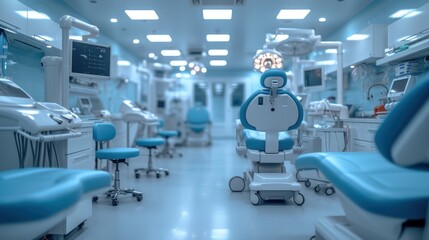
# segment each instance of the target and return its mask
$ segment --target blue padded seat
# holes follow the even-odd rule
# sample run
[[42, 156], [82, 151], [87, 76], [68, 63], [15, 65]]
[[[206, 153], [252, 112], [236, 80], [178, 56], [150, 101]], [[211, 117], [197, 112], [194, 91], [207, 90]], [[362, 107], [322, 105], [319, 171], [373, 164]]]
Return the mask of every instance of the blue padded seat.
[[178, 136], [178, 131], [170, 130], [160, 130], [156, 133], [160, 136], [163, 137], [174, 137]]
[[102, 159], [108, 160], [113, 159], [125, 159], [139, 156], [139, 150], [135, 148], [106, 148], [108, 149], [103, 149], [97, 150], [96, 155], [97, 158]]
[[109, 173], [100, 171], [63, 169], [57, 168], [27, 168], [5, 171], [0, 173], [0, 224], [6, 223], [8, 224], [35, 221], [47, 218], [65, 210], [77, 203], [83, 195], [102, 188], [108, 187], [111, 181], [111, 177]]
[[187, 121], [193, 131], [197, 133], [203, 132], [206, 127], [207, 124], [210, 123], [210, 117], [208, 112], [204, 107], [200, 107], [199, 106], [189, 109], [189, 110], [187, 114]]
[[[246, 145], [247, 148], [253, 150], [265, 151], [265, 132], [261, 132], [248, 129], [244, 129], [243, 131], [243, 135]], [[293, 148], [294, 142], [293, 138], [291, 138], [287, 132], [279, 132], [279, 150], [281, 151], [285, 150], [289, 150]]]
[[155, 147], [161, 145], [165, 143], [165, 140], [162, 138], [141, 138], [136, 140], [136, 144], [141, 147]]
[[334, 153], [331, 152], [327, 153], [313, 153], [301, 155], [296, 162], [296, 169], [312, 169], [317, 168], [342, 192], [351, 200], [360, 207], [368, 211], [386, 216], [409, 219], [424, 219], [427, 213], [426, 210], [429, 197], [429, 185], [427, 181], [429, 178], [429, 173], [421, 170], [403, 168], [390, 162], [379, 153], [373, 152], [348, 152]]

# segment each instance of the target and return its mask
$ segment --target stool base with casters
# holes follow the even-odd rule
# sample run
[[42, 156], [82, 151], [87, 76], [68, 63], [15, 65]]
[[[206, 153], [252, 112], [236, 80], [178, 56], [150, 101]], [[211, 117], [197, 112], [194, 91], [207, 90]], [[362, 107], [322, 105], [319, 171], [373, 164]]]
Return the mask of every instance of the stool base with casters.
[[176, 153], [179, 157], [182, 157], [182, 153], [177, 152], [176, 149], [170, 146], [169, 139], [171, 137], [176, 137], [178, 136], [178, 132], [176, 131], [171, 131], [163, 130], [158, 132], [158, 135], [164, 138], [165, 140], [165, 145], [161, 152], [160, 152], [155, 156], [157, 157], [166, 156], [172, 158], [173, 158]]
[[[119, 202], [118, 197], [119, 195], [123, 195], [132, 194], [132, 196], [136, 198], [137, 201], [142, 201], [143, 197], [143, 196], [142, 192], [137, 191], [132, 188], [125, 188], [121, 189], [120, 187], [119, 168], [119, 163], [123, 163], [127, 165], [126, 159], [120, 159], [118, 160], [111, 160], [115, 165], [115, 173], [113, 189], [111, 189], [104, 193], [104, 195], [111, 198], [113, 206], [117, 206]], [[99, 197], [93, 197], [93, 201], [97, 201]]]
[[146, 172], [147, 174], [151, 173], [155, 173], [157, 178], [161, 178], [161, 174], [163, 171], [167, 177], [169, 173], [168, 169], [162, 168], [155, 168], [153, 167], [152, 154], [152, 149], [155, 149], [157, 145], [158, 146], [164, 144], [164, 139], [160, 138], [147, 138], [145, 139], [137, 139], [136, 142], [137, 146], [145, 147], [149, 149], [148, 166], [145, 168], [138, 168], [134, 169], [135, 176], [136, 178], [140, 178], [140, 172]]

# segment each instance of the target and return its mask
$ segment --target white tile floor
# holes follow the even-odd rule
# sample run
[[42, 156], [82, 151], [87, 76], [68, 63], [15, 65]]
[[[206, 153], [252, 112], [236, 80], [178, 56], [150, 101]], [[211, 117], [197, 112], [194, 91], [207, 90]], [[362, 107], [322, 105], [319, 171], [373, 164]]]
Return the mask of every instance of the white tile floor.
[[267, 202], [263, 205], [253, 206], [249, 200], [249, 192], [231, 193], [228, 184], [230, 177], [237, 175], [242, 175], [242, 171], [250, 167], [249, 160], [238, 156], [235, 151], [235, 139], [215, 139], [211, 147], [183, 147], [177, 149], [184, 154], [182, 158], [155, 158], [154, 166], [168, 168], [171, 174], [158, 179], [153, 175], [146, 176], [144, 173], [140, 179], [134, 179], [134, 167], [146, 166], [147, 156], [143, 156], [130, 160], [130, 166], [121, 165], [121, 186], [126, 187], [132, 187], [143, 192], [144, 197], [142, 202], [138, 202], [130, 195], [119, 197], [119, 206], [112, 206], [110, 200], [104, 197], [100, 197], [99, 201], [93, 205], [93, 216], [86, 221], [85, 225], [82, 229], [72, 232], [66, 239], [88, 240], [101, 239], [105, 240], [116, 239], [136, 239], [155, 240], [162, 239], [244, 239], [248, 240], [259, 239], [309, 239], [314, 234], [315, 224], [319, 217], [331, 215], [342, 215], [343, 211], [336, 195], [328, 196], [317, 194], [311, 189], [304, 188], [302, 192], [306, 199], [304, 206], [297, 206], [292, 202]]

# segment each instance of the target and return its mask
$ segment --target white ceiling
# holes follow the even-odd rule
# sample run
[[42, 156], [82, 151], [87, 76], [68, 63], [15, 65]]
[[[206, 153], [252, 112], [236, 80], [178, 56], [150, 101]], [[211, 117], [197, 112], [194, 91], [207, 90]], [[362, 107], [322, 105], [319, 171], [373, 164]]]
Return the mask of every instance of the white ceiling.
[[[277, 28], [312, 28], [323, 39], [337, 29], [358, 12], [370, 4], [374, 0], [245, 0], [243, 5], [194, 5], [192, 0], [77, 0], [62, 0], [93, 24], [99, 27], [99, 30], [142, 59], [148, 59], [148, 53], [152, 52], [156, 54], [159, 62], [168, 63], [172, 60], [192, 60], [189, 51], [195, 49], [206, 51], [210, 49], [228, 49], [229, 55], [225, 57], [216, 57], [206, 56], [201, 59], [209, 70], [218, 69], [226, 70], [235, 69], [252, 69], [252, 58], [257, 50], [263, 47], [266, 33], [274, 33]], [[154, 9], [160, 18], [156, 21], [133, 21], [124, 13], [125, 9]], [[277, 20], [276, 17], [280, 10], [285, 8], [296, 9], [309, 8], [311, 11], [304, 20]], [[203, 20], [202, 9], [232, 9], [232, 20]], [[205, 36], [212, 33], [227, 33], [231, 35], [230, 43], [212, 43], [206, 41]], [[170, 34], [173, 42], [165, 43], [154, 43], [147, 41], [146, 34]], [[159, 53], [163, 49], [177, 49], [181, 51], [182, 55], [178, 57], [164, 57]], [[209, 60], [224, 59], [228, 61], [227, 67], [209, 67]], [[228, 2], [234, 0], [199, 0], [203, 2]], [[109, 18], [118, 18], [118, 23], [111, 23]], [[327, 21], [322, 23], [317, 20], [321, 17], [326, 17]], [[140, 43], [136, 45], [132, 43], [132, 39], [139, 39]]]

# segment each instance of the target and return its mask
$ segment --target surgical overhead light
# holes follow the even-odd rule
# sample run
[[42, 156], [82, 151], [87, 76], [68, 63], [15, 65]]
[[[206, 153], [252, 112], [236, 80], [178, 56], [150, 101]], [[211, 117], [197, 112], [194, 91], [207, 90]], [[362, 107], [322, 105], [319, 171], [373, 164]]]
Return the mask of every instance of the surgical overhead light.
[[205, 73], [207, 72], [207, 68], [205, 67], [203, 63], [195, 61], [188, 63], [189, 72], [190, 70], [191, 75], [195, 75]]
[[283, 67], [283, 58], [281, 54], [275, 50], [271, 49], [265, 49], [263, 50], [258, 52], [253, 59], [253, 66], [255, 70], [262, 72], [264, 72], [269, 69], [274, 68], [282, 69]]

